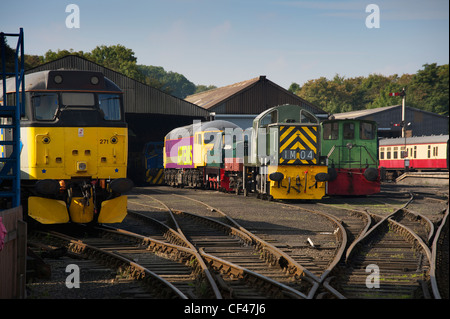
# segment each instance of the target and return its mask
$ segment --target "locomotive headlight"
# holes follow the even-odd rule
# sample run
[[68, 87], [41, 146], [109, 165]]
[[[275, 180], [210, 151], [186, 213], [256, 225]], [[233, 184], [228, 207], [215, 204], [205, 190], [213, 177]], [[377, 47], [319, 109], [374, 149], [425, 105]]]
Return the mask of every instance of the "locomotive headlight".
[[87, 163], [85, 162], [77, 162], [77, 171], [86, 171], [87, 169]]

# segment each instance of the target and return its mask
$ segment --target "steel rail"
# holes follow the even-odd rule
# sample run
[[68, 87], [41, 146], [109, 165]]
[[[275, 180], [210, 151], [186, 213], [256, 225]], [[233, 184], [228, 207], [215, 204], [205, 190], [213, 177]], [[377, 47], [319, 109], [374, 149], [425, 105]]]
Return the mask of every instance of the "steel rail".
[[[287, 272], [296, 279], [304, 279], [309, 282], [312, 286], [308, 295], [307, 298], [312, 299], [314, 292], [319, 288], [318, 278], [302, 266], [300, 265], [288, 255], [274, 246], [268, 243], [256, 236], [240, 225], [224, 213], [198, 200], [198, 202], [206, 206], [210, 209], [219, 213], [234, 225], [228, 225], [214, 219], [186, 212], [180, 210], [170, 209], [176, 214], [182, 214], [198, 220], [202, 220], [221, 228], [230, 234], [239, 237], [244, 242], [255, 247], [262, 252], [265, 259], [266, 260], [273, 265], [286, 265]], [[149, 195], [143, 194], [143, 195], [151, 198], [165, 206], [167, 206], [162, 202]], [[177, 196], [184, 197], [183, 195], [172, 194]], [[196, 201], [194, 198], [190, 200]]]
[[[251, 232], [239, 224], [235, 220], [219, 209], [213, 207], [208, 204], [198, 200], [181, 195], [175, 194], [174, 195], [185, 198], [190, 200], [195, 201], [205, 206], [209, 209], [218, 213], [224, 217], [238, 229], [243, 232], [247, 234], [255, 243], [260, 249], [263, 249], [272, 254], [279, 262], [281, 264], [288, 262], [289, 266], [288, 268], [290, 273], [299, 277], [306, 275], [317, 282], [320, 282], [320, 279], [315, 275], [304, 267], [298, 263], [291, 257], [287, 254], [273, 245], [268, 243]], [[281, 260], [282, 257], [285, 260]]]
[[259, 281], [267, 283], [271, 286], [277, 287], [282, 294], [289, 297], [299, 299], [307, 299], [308, 296], [299, 291], [279, 282], [255, 272], [248, 269], [222, 259], [218, 257], [212, 255], [205, 252], [203, 248], [200, 248], [200, 253], [208, 262], [213, 268], [226, 274], [230, 273], [237, 277], [243, 278], [247, 281], [253, 281], [251, 282]]
[[448, 223], [449, 207], [448, 207], [439, 227], [436, 232], [432, 245], [431, 270], [430, 268], [430, 278], [432, 290], [435, 299], [442, 299], [438, 283], [436, 276], [437, 258], [438, 252], [438, 248], [441, 234], [446, 228], [448, 232]]
[[165, 203], [156, 199], [151, 196], [144, 194], [144, 196], [150, 197], [155, 201], [159, 203], [166, 208], [177, 231], [196, 255], [198, 262], [201, 266], [203, 270], [213, 292], [217, 300], [218, 299], [223, 299], [219, 288], [215, 280], [198, 250], [187, 238], [182, 231], [176, 220], [174, 215], [172, 209], [168, 207]]
[[[168, 289], [177, 297], [181, 299], [188, 299], [188, 297], [171, 283], [155, 273], [120, 254], [113, 252], [107, 251], [85, 243], [78, 239], [59, 233], [51, 231], [52, 232], [39, 232], [36, 232], [42, 234], [45, 236], [52, 236], [67, 243], [68, 250], [79, 255], [83, 255], [93, 259], [98, 260], [103, 263], [106, 259], [115, 268], [123, 271], [123, 268], [127, 268], [132, 275], [133, 278], [146, 281], [150, 280], [153, 283], [150, 285], [163, 286], [166, 290]], [[183, 247], [177, 247], [177, 249], [183, 249]]]

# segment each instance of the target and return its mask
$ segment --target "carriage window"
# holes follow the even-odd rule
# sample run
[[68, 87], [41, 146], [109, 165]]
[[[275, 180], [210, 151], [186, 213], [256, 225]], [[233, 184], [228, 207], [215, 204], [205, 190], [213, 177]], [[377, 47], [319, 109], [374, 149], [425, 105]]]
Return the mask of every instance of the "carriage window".
[[303, 123], [318, 123], [318, 121], [316, 117], [312, 114], [306, 111], [302, 110], [300, 116], [300, 122]]
[[429, 159], [431, 156], [431, 147], [432, 146], [428, 145], [428, 150], [427, 155]]
[[333, 122], [331, 123], [325, 123], [323, 126], [323, 138], [326, 140], [337, 140], [339, 136], [339, 126], [337, 122]]
[[105, 120], [121, 120], [121, 109], [120, 96], [116, 94], [99, 94], [98, 96], [100, 109], [103, 111]]
[[32, 108], [33, 108], [35, 112], [35, 116], [37, 120], [52, 120], [55, 118], [58, 108], [58, 97], [57, 93], [34, 93], [31, 97]]
[[343, 135], [344, 139], [354, 139], [354, 123], [344, 123], [343, 130]]
[[375, 131], [374, 126], [372, 123], [361, 122], [360, 125], [360, 138], [364, 140], [369, 140], [374, 139], [375, 135]]
[[391, 159], [391, 147], [387, 147], [386, 157], [387, 159]]
[[414, 146], [414, 158], [417, 158], [417, 146]]
[[62, 105], [67, 106], [82, 106], [80, 107], [94, 106], [95, 104], [94, 94], [92, 93], [63, 93], [61, 94], [62, 100]]
[[394, 147], [393, 150], [393, 158], [396, 159], [398, 158], [398, 147]]
[[384, 155], [385, 151], [384, 153], [384, 148], [380, 148], [380, 159], [384, 159]]
[[438, 147], [436, 146], [437, 147], [433, 147], [433, 156], [438, 156]]

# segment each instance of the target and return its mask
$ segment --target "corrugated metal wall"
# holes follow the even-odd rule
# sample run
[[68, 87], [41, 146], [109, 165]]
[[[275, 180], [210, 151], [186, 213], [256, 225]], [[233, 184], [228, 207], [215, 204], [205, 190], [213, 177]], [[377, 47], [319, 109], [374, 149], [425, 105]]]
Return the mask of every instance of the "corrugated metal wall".
[[150, 86], [144, 84], [132, 79], [112, 70], [103, 67], [86, 59], [72, 55], [45, 64], [27, 71], [27, 73], [36, 72], [44, 70], [67, 69], [74, 69], [96, 71], [102, 72], [108, 78], [118, 85], [124, 92], [125, 113], [152, 113], [157, 114], [202, 117], [208, 117], [209, 111], [186, 101], [170, 95]]
[[[442, 116], [428, 112], [408, 107], [406, 107], [406, 114], [405, 121], [408, 125], [405, 130], [410, 131], [411, 136], [434, 135], [449, 134], [449, 126], [448, 117]], [[378, 122], [378, 128], [384, 131], [396, 132], [400, 137], [401, 133], [401, 127], [393, 125], [401, 122], [401, 104], [400, 106], [384, 111], [372, 114], [368, 116], [361, 116], [360, 119], [372, 120]]]

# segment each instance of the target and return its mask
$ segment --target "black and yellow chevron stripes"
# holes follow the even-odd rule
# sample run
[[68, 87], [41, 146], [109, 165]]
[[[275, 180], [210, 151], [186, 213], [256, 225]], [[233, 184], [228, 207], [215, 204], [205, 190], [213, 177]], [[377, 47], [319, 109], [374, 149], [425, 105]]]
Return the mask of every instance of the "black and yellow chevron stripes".
[[149, 184], [154, 185], [160, 185], [164, 184], [164, 169], [159, 169], [156, 175], [152, 176], [150, 173], [150, 170], [147, 170], [146, 175], [146, 180]]
[[319, 135], [318, 126], [280, 126], [279, 131], [279, 164], [286, 164], [299, 165], [304, 164], [306, 165], [317, 164], [318, 146], [318, 139]]

